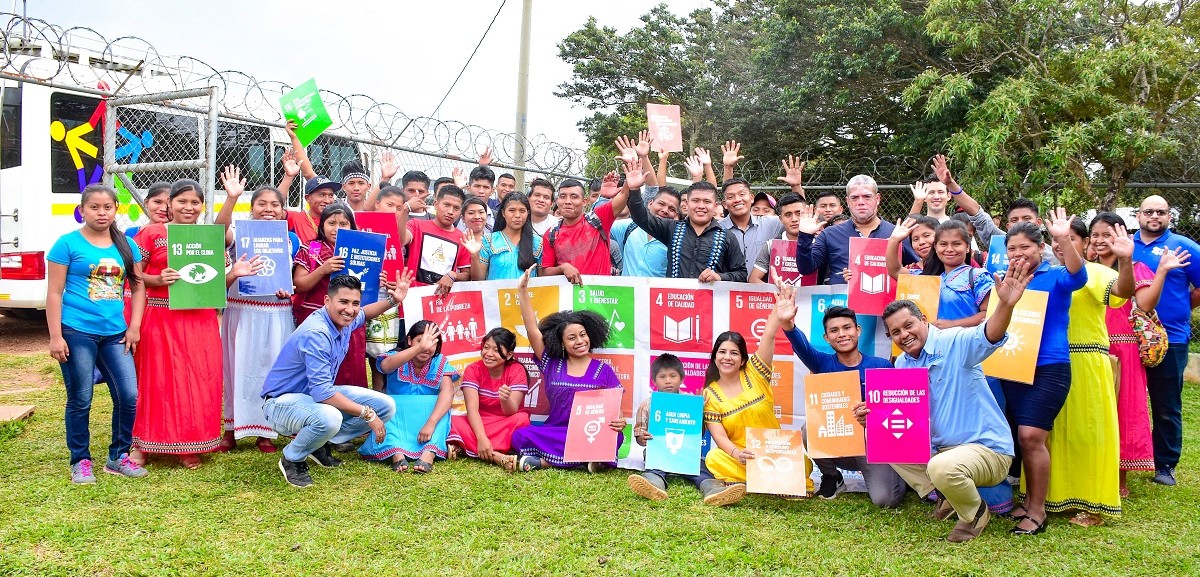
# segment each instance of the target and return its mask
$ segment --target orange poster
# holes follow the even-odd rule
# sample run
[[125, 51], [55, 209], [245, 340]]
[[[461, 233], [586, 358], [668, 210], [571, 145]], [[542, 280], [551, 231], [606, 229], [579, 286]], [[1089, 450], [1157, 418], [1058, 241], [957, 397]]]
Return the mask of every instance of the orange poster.
[[857, 370], [832, 373], [810, 374], [805, 377], [806, 419], [808, 434], [808, 453], [811, 458], [827, 458], [865, 456], [864, 431], [855, 418], [853, 412], [854, 407], [862, 401], [860, 378]]
[[774, 360], [772, 370], [771, 384], [775, 410], [775, 415], [781, 426], [793, 426], [797, 414], [794, 408], [794, 386], [795, 382], [793, 362], [786, 360]]
[[[517, 289], [497, 289], [497, 298], [499, 305], [501, 325], [515, 333], [517, 337], [517, 347], [530, 347], [520, 310], [520, 301]], [[536, 317], [539, 321], [561, 309], [558, 285], [530, 287], [528, 291], [531, 298]]]
[[747, 448], [755, 453], [755, 458], [747, 460], [747, 492], [760, 493], [802, 497], [807, 496], [807, 482], [805, 460], [801, 431], [797, 430], [747, 428], [746, 433]]
[[[914, 302], [930, 322], [937, 319], [940, 297], [941, 282], [940, 275], [917, 275], [909, 274], [902, 270], [897, 282], [897, 289], [896, 300], [909, 300]], [[892, 349], [892, 356], [899, 356], [902, 351], [893, 342]]]
[[[1038, 357], [1048, 298], [1048, 292], [1036, 290], [1026, 290], [1014, 310], [1008, 331], [1008, 339], [1003, 346], [982, 363], [984, 373], [988, 376], [1030, 384], [1032, 383]], [[987, 316], [991, 317], [995, 310], [998, 302], [994, 290], [989, 301]]]

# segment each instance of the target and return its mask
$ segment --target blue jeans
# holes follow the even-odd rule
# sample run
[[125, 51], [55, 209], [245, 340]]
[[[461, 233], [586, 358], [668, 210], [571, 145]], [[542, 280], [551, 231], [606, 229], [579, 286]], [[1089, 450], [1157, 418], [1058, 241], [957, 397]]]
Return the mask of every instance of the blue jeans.
[[114, 406], [112, 417], [112, 439], [109, 449], [108, 460], [115, 460], [130, 450], [137, 402], [137, 379], [132, 355], [126, 352], [122, 341], [124, 333], [106, 336], [88, 334], [63, 325], [62, 334], [69, 351], [68, 361], [60, 364], [67, 395], [65, 414], [66, 441], [72, 465], [84, 459], [91, 459], [89, 420], [95, 382], [94, 371], [99, 370], [107, 383]]
[[1148, 390], [1153, 427], [1152, 436], [1155, 464], [1156, 468], [1177, 466], [1181, 455], [1183, 435], [1182, 418], [1182, 402], [1183, 374], [1188, 360], [1188, 344], [1171, 343], [1163, 360], [1158, 366], [1146, 369]]
[[[340, 443], [349, 441], [371, 430], [370, 426], [356, 415], [348, 415], [330, 405], [314, 401], [311, 396], [300, 393], [289, 393], [267, 399], [263, 408], [266, 419], [279, 434], [295, 437], [283, 450], [283, 456], [290, 461], [299, 462], [328, 442]], [[394, 401], [387, 395], [361, 387], [337, 385], [333, 387], [336, 392], [340, 393], [356, 403], [371, 407], [383, 422], [389, 421], [396, 412]]]
[[699, 475], [689, 475], [673, 473], [669, 473], [661, 470], [651, 469], [645, 470], [643, 474], [652, 474], [657, 476], [665, 482], [671, 477], [675, 477], [683, 479], [693, 484], [699, 490], [703, 482], [714, 478], [702, 460]]

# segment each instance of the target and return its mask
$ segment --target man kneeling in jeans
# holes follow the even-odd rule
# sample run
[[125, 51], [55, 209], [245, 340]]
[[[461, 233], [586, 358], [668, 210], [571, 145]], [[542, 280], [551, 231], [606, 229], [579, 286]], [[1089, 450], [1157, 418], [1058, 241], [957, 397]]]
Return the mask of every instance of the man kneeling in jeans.
[[362, 285], [358, 279], [347, 274], [330, 279], [324, 307], [311, 314], [286, 340], [263, 385], [264, 415], [278, 434], [295, 437], [284, 449], [278, 465], [287, 482], [298, 488], [312, 485], [306, 460], [311, 459], [322, 467], [336, 467], [342, 463], [330, 453], [329, 444], [348, 441], [372, 430], [378, 442], [385, 436], [385, 424], [395, 414], [395, 403], [387, 395], [362, 387], [334, 385], [334, 378], [347, 352], [353, 331], [403, 300], [413, 276], [406, 270], [394, 284], [386, 284], [388, 298], [360, 308]]

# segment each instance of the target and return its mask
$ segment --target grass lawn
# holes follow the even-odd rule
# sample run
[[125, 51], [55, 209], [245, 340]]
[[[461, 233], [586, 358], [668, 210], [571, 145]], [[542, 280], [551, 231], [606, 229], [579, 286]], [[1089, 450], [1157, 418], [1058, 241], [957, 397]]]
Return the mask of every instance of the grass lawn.
[[[929, 507], [910, 494], [900, 510], [876, 510], [864, 494], [846, 494], [830, 502], [815, 499], [793, 502], [757, 495], [725, 510], [702, 506], [693, 487], [673, 482], [669, 501], [653, 503], [636, 498], [627, 489], [623, 470], [599, 474], [546, 471], [514, 476], [475, 462], [439, 463], [431, 476], [397, 475], [387, 467], [352, 458], [338, 470], [313, 469], [316, 486], [302, 491], [283, 484], [274, 456], [262, 455], [246, 440], [237, 452], [207, 457], [201, 469], [189, 472], [171, 461], [152, 462], [150, 478], [132, 481], [98, 472], [95, 486], [71, 486], [63, 437], [61, 379], [47, 355], [0, 356], [1, 390], [27, 386], [10, 384], [15, 374], [54, 383], [42, 391], [0, 395], [0, 403], [35, 402], [38, 413], [24, 425], [0, 427], [0, 575], [414, 575], [437, 574], [743, 575], [1200, 575], [1200, 474], [1196, 473], [1200, 443], [1200, 387], [1189, 385], [1184, 396], [1188, 453], [1179, 471], [1180, 486], [1172, 489], [1151, 484], [1148, 473], [1134, 473], [1123, 519], [1087, 530], [1068, 524], [1066, 516], [1053, 516], [1047, 534], [1021, 538], [1006, 534], [1011, 522], [998, 518], [977, 541], [959, 546], [940, 540], [952, 525], [925, 518]], [[111, 406], [106, 390], [97, 389], [92, 418], [93, 455], [104, 462]]]

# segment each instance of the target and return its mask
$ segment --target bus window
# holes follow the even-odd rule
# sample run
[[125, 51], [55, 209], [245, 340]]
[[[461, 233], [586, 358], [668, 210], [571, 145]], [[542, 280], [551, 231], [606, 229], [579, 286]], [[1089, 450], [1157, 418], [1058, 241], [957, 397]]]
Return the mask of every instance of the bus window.
[[22, 92], [19, 87], [3, 87], [2, 109], [0, 113], [0, 169], [16, 167], [21, 165], [21, 102]]
[[[51, 191], [57, 193], [78, 193], [89, 184], [101, 181], [103, 174], [103, 115], [99, 114], [100, 99], [55, 92], [51, 97]], [[194, 116], [170, 113], [161, 108], [153, 110], [124, 108], [119, 111], [117, 163], [158, 162], [193, 160], [199, 157], [199, 120]], [[155, 182], [199, 177], [199, 170], [192, 169], [133, 174], [132, 179], [137, 188], [145, 189]]]
[[228, 121], [218, 121], [217, 146], [217, 186], [220, 187], [220, 174], [224, 167], [232, 164], [240, 168], [242, 177], [246, 179], [246, 190], [251, 191], [265, 184], [274, 184], [268, 155], [270, 134], [268, 127]]
[[341, 172], [344, 165], [359, 158], [357, 148], [353, 142], [340, 137], [322, 134], [306, 149], [314, 170], [318, 175], [325, 176], [331, 180], [341, 181]]

